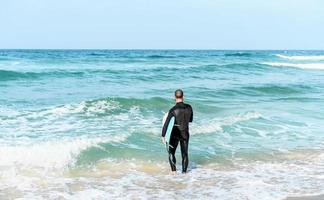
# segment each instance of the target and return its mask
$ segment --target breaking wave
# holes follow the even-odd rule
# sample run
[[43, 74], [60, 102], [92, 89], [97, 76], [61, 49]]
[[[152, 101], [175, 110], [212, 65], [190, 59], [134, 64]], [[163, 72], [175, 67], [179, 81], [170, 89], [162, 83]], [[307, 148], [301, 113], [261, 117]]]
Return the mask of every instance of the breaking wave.
[[315, 61], [324, 60], [324, 55], [320, 55], [308, 56], [286, 56], [288, 55], [277, 54], [276, 56], [280, 58], [291, 60], [304, 61]]
[[264, 62], [266, 63], [261, 63], [263, 64], [271, 66], [280, 67], [292, 67], [304, 69], [314, 69], [323, 70], [324, 68], [324, 63], [302, 63], [304, 64], [298, 63], [289, 63], [273, 62]]

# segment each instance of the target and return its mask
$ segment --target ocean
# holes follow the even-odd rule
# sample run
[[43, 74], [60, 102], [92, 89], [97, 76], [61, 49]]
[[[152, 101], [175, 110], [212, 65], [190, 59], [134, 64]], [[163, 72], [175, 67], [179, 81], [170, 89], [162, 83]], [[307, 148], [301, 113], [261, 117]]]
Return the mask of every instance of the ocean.
[[[171, 199], [280, 200], [290, 196], [315, 195], [324, 193], [324, 51], [245, 51], [179, 50], [0, 50], [0, 199]], [[184, 176], [179, 170], [176, 175], [170, 174], [167, 151], [160, 142], [162, 117], [174, 104], [174, 89], [183, 88], [186, 102], [192, 105], [194, 114], [193, 122], [190, 126], [189, 173]], [[181, 170], [181, 155], [177, 150], [177, 169]]]

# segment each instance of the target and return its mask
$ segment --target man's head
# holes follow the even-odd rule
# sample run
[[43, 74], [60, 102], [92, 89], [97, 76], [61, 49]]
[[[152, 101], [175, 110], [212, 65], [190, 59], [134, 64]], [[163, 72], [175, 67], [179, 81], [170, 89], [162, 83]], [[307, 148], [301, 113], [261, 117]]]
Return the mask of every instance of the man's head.
[[177, 89], [175, 92], [175, 99], [177, 103], [179, 102], [183, 102], [183, 95], [184, 95], [182, 90], [181, 89]]

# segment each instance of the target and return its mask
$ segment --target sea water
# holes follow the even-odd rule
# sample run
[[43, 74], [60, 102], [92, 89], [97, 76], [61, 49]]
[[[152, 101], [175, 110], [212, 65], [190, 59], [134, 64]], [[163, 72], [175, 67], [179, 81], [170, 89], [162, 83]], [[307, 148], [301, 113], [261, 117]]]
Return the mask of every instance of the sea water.
[[[121, 50], [0, 50], [0, 199], [192, 199], [227, 199], [272, 200], [293, 196], [324, 193], [324, 51], [231, 51]], [[171, 174], [166, 151], [160, 141], [162, 116], [174, 105], [173, 92], [179, 88], [184, 89], [185, 101], [193, 106], [194, 118], [190, 127], [189, 174]], [[181, 155], [177, 151], [177, 168], [181, 170]]]

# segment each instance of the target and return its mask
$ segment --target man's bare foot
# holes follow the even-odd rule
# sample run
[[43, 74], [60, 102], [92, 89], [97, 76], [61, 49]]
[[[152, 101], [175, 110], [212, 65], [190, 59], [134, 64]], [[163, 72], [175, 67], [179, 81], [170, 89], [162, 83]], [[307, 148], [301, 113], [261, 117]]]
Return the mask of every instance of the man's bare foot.
[[171, 170], [170, 175], [176, 175], [178, 173], [176, 171], [172, 171]]

